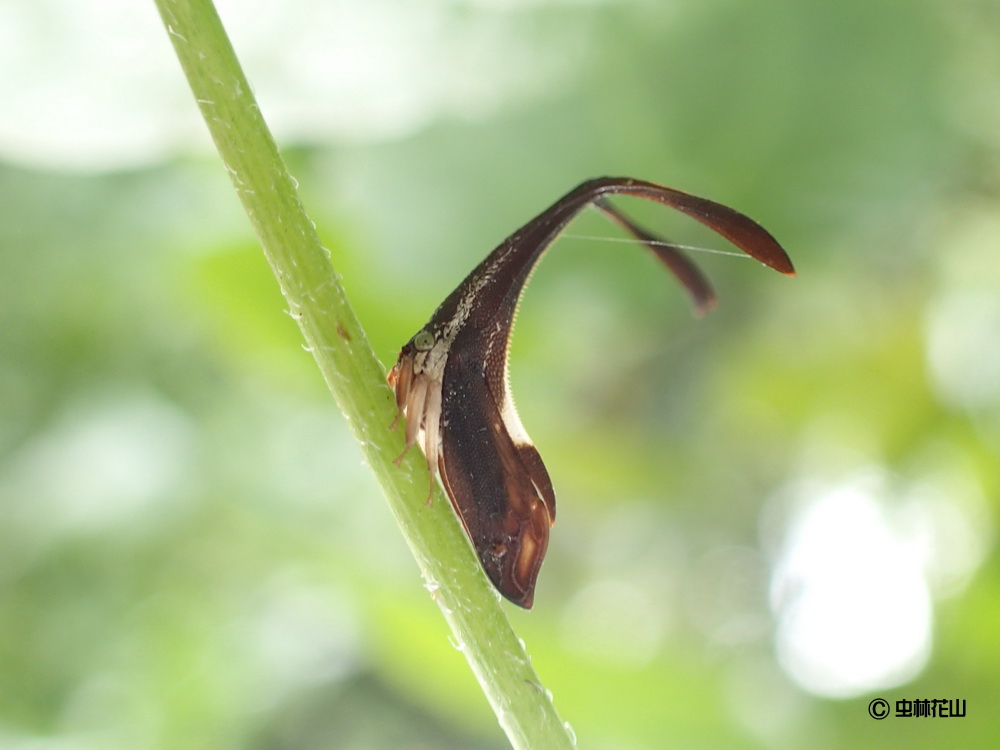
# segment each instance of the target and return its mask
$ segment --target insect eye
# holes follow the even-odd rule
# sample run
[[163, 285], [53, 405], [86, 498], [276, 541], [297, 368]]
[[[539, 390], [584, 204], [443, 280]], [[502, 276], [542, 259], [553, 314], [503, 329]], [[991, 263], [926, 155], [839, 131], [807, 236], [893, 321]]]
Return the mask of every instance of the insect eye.
[[424, 329], [417, 333], [413, 338], [413, 346], [419, 351], [427, 351], [431, 349], [435, 342], [434, 337], [428, 330]]

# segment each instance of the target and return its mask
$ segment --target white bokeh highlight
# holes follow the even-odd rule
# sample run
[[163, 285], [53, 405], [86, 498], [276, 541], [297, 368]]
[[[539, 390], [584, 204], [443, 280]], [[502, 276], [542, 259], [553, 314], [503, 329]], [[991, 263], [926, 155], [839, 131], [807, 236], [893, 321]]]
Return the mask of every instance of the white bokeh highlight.
[[[585, 64], [594, 29], [589, 13], [562, 14], [542, 24], [533, 20], [538, 8], [522, 2], [484, 1], [410, 3], [399, 0], [288, 0], [280, 4], [255, 0], [217, 0], [219, 13], [272, 130], [282, 143], [370, 143], [406, 137], [442, 118], [476, 119], [551, 95], [554, 88], [568, 85]], [[181, 154], [211, 151], [211, 144], [154, 4], [127, 0], [37, 0], [0, 3], [0, 94], [5, 106], [0, 122], [0, 159], [32, 167], [97, 170], [139, 166]], [[599, 5], [605, 0], [564, 0], [554, 6]]]
[[869, 476], [815, 493], [793, 517], [772, 578], [772, 606], [777, 617], [776, 648], [781, 667], [802, 689], [825, 697], [848, 697], [898, 685], [912, 679], [925, 666], [932, 643], [932, 602], [924, 571], [924, 557], [920, 546], [900, 532], [886, 511], [878, 478]]

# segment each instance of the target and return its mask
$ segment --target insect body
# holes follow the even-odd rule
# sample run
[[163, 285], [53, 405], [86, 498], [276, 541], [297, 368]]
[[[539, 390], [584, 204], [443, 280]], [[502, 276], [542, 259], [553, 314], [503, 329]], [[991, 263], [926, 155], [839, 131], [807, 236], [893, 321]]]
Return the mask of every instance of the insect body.
[[432, 474], [437, 473], [474, 546], [488, 577], [505, 597], [526, 609], [532, 606], [536, 581], [556, 512], [554, 491], [546, 467], [522, 425], [510, 393], [507, 372], [508, 345], [517, 303], [533, 268], [563, 228], [583, 209], [591, 204], [642, 242], [682, 282], [699, 314], [713, 307], [716, 299], [708, 281], [680, 248], [651, 235], [605, 200], [608, 195], [630, 195], [662, 203], [698, 220], [759, 261], [783, 273], [795, 275], [790, 259], [774, 238], [751, 219], [724, 205], [636, 178], [603, 178], [584, 182], [508, 237], [479, 264], [436, 310], [427, 324], [406, 343], [389, 375], [400, 414], [406, 416], [406, 450], [419, 443]]

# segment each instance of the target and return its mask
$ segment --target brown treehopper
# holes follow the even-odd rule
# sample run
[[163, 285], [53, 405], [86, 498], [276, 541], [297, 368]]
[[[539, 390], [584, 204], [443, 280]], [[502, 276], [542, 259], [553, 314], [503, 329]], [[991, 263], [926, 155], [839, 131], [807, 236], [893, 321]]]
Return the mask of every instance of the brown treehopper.
[[777, 241], [760, 225], [729, 207], [657, 184], [636, 179], [604, 177], [581, 184], [508, 237], [479, 264], [436, 310], [428, 323], [406, 343], [389, 375], [400, 414], [406, 416], [406, 450], [418, 443], [425, 454], [432, 477], [436, 471], [475, 548], [484, 570], [502, 595], [524, 608], [532, 607], [535, 585], [555, 515], [555, 494], [544, 463], [521, 423], [509, 390], [507, 370], [508, 345], [517, 303], [533, 268], [563, 228], [585, 207], [593, 205], [644, 244], [682, 283], [699, 314], [715, 306], [715, 296], [706, 278], [679, 247], [649, 234], [605, 200], [608, 195], [629, 195], [665, 204], [701, 222], [757, 260], [784, 274], [795, 275], [792, 263]]

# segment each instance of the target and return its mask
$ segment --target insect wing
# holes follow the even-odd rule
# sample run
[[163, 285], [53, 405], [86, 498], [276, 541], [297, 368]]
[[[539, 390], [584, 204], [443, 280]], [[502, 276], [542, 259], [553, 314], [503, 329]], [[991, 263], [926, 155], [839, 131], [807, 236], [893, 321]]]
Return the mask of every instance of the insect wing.
[[536, 580], [546, 550], [552, 517], [548, 500], [554, 500], [548, 476], [540, 457], [533, 447], [515, 445], [483, 375], [481, 364], [454, 351], [446, 367], [442, 393], [441, 436], [441, 453], [438, 464], [444, 487], [461, 519], [488, 576], [500, 592], [511, 601], [528, 609], [532, 605]]

